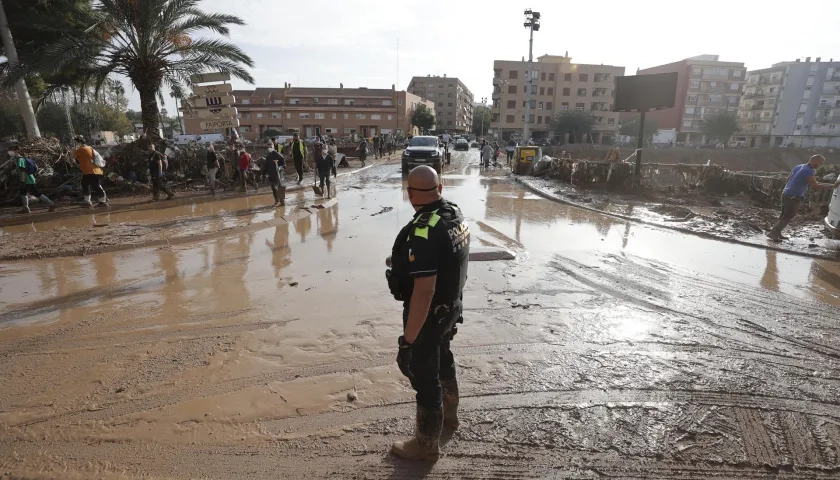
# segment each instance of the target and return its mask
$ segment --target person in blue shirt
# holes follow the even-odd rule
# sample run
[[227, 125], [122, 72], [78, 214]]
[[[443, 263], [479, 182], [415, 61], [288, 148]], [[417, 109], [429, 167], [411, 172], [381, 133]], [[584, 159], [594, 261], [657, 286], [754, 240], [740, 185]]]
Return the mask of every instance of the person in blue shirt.
[[804, 200], [809, 185], [815, 189], [833, 189], [840, 186], [840, 179], [833, 184], [816, 182], [815, 170], [824, 164], [825, 158], [821, 155], [815, 155], [810, 158], [808, 163], [795, 166], [787, 179], [782, 195], [782, 209], [780, 217], [767, 235], [772, 241], [781, 241], [787, 238], [780, 233], [795, 216]]

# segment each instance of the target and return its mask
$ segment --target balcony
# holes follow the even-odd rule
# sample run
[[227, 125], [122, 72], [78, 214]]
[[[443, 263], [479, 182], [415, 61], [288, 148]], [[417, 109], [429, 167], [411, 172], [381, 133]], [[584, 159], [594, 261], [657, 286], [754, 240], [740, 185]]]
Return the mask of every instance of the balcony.
[[840, 94], [840, 82], [826, 82], [823, 86], [822, 95], [835, 95]]
[[[840, 114], [835, 114], [833, 115], [819, 115], [815, 117], [815, 123], [826, 124], [840, 124]], [[840, 134], [840, 130], [836, 133]]]

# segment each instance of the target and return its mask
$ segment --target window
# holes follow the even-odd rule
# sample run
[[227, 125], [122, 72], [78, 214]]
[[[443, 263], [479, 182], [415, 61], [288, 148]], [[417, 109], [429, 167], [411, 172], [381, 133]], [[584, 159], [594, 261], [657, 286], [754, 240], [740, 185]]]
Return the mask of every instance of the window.
[[587, 93], [585, 88], [581, 88], [577, 89], [577, 96], [586, 96]]
[[691, 81], [690, 88], [694, 89], [698, 89], [700, 86], [700, 82], [698, 81]]
[[403, 101], [402, 99], [398, 99], [398, 105], [403, 105]]
[[278, 112], [271, 112], [270, 116], [271, 116], [272, 119], [282, 119], [282, 113]]
[[258, 119], [262, 119], [263, 117], [263, 113], [257, 113], [257, 117]]
[[281, 104], [284, 102], [281, 100], [273, 100], [273, 104]]
[[776, 87], [772, 87], [769, 89], [769, 93], [775, 93], [776, 89]]
[[762, 113], [762, 117], [766, 118], [769, 117], [770, 117], [770, 112], [765, 111], [765, 112]]
[[328, 99], [328, 104], [331, 105], [337, 105], [338, 103], [338, 99]]
[[727, 104], [730, 105], [735, 105], [738, 101], [738, 97], [736, 96], [728, 96], [727, 99]]
[[564, 81], [572, 81], [572, 74], [570, 73], [566, 73], [564, 76]]
[[540, 93], [538, 94], [542, 95], [545, 95], [545, 89], [544, 87], [540, 87]]
[[836, 125], [835, 127], [835, 124], [830, 124], [828, 128], [831, 129], [835, 129]]
[[615, 123], [615, 118], [608, 118], [608, 122], [607, 120], [608, 125], [614, 125]]
[[547, 90], [547, 94], [550, 96], [552, 96], [554, 94], [554, 90], [553, 87], [549, 87]]
[[244, 133], [246, 133], [250, 131], [250, 128], [245, 126], [241, 127], [240, 126], [240, 131]]
[[344, 105], [351, 105], [351, 106], [355, 104], [355, 100], [353, 99], [345, 99], [344, 101]]
[[516, 108], [516, 101], [514, 100], [511, 100], [507, 101], [507, 107], [508, 109], [512, 109]]
[[308, 119], [310, 118], [309, 113], [300, 113], [299, 116], [300, 119]]
[[381, 114], [371, 114], [370, 119], [373, 120], [381, 120]]
[[739, 87], [738, 83], [731, 83], [730, 85], [730, 89], [734, 91], [736, 91], [740, 88]]
[[428, 95], [429, 98], [433, 98], [434, 96], [434, 92], [429, 92]]
[[546, 105], [546, 110], [551, 111], [553, 108], [553, 102], [547, 102]]
[[453, 122], [450, 120], [447, 121], [447, 126], [452, 126]]
[[741, 77], [743, 72], [742, 70], [734, 70], [733, 72], [733, 76], [736, 77]]
[[344, 131], [346, 133], [352, 133], [350, 134], [356, 133], [356, 129], [354, 128], [345, 128]]
[[336, 113], [332, 113], [331, 116], [332, 119], [335, 120], [337, 119], [337, 115]]
[[541, 81], [545, 81], [546, 79], [546, 73], [544, 72], [542, 72], [540, 77]]
[[805, 91], [809, 91], [811, 90], [811, 86], [806, 86], [805, 89]]
[[694, 113], [694, 107], [688, 107], [685, 109], [685, 113], [689, 115], [693, 115]]
[[291, 99], [290, 100], [290, 104], [296, 105], [300, 104], [300, 99], [298, 98], [293, 98]]
[[389, 120], [393, 120], [393, 115], [388, 115], [387, 118]]
[[688, 98], [688, 102], [696, 102], [697, 100], [697, 95], [689, 95]]
[[429, 83], [428, 86], [428, 88], [434, 88], [434, 84], [433, 83]]
[[569, 107], [569, 104], [566, 102], [562, 102], [561, 105], [561, 111], [568, 111]]
[[544, 108], [544, 102], [538, 102], [537, 110], [543, 110]]
[[453, 105], [453, 104], [452, 102], [448, 102], [447, 106], [450, 107], [454, 106]]
[[443, 107], [443, 102], [437, 102], [437, 106], [439, 107]]
[[343, 116], [344, 119], [347, 120], [349, 119], [349, 115], [348, 113], [344, 113]]
[[445, 85], [443, 84], [438, 84], [437, 87], [440, 88], [445, 88]]
[[587, 82], [588, 80], [588, 74], [579, 74], [579, 81], [582, 82]]
[[291, 119], [291, 113], [288, 113], [287, 111], [286, 117], [287, 119]]
[[315, 119], [325, 119], [325, 114], [323, 113], [315, 113], [314, 116]]
[[702, 73], [702, 69], [700, 67], [696, 67], [696, 66], [692, 68], [692, 75], [699, 75]]
[[319, 102], [319, 98], [317, 97], [313, 97], [313, 102], [314, 104], [318, 104]]
[[580, 112], [584, 111], [585, 105], [584, 103], [576, 103], [576, 111], [580, 111]]
[[518, 79], [518, 71], [516, 70], [513, 70], [509, 71], [509, 79]]
[[570, 88], [563, 88], [563, 96], [570, 96]]
[[514, 122], [515, 115], [506, 115], [506, 121], [507, 123], [511, 123]]
[[683, 125], [685, 127], [692, 127], [693, 121], [691, 120], [684, 120]]
[[356, 119], [362, 120], [366, 119], [366, 114], [361, 113], [357, 113], [356, 115]]
[[555, 73], [549, 73], [549, 77], [548, 80], [551, 81], [555, 81]]
[[456, 86], [455, 85], [451, 83], [447, 85], [449, 86], [448, 87], [452, 88]]
[[717, 82], [710, 82], [709, 85], [712, 88], [716, 88], [717, 86]]
[[542, 116], [538, 116], [537, 119], [537, 124], [542, 124], [543, 118]]

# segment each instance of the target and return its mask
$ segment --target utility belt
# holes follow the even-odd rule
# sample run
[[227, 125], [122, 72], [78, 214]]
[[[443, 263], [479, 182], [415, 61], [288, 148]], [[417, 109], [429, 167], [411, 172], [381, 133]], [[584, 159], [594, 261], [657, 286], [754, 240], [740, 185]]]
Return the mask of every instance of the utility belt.
[[427, 316], [426, 322], [435, 325], [435, 335], [438, 339], [447, 337], [451, 340], [457, 333], [457, 328], [456, 324], [463, 323], [463, 306], [462, 301], [458, 300], [451, 304], [444, 304], [431, 307]]

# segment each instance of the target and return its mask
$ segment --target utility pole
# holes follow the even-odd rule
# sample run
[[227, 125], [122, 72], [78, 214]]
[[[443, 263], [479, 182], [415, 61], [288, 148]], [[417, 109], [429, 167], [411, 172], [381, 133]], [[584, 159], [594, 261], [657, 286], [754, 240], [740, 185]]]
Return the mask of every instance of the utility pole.
[[481, 136], [483, 139], [484, 135], [484, 126], [486, 113], [486, 105], [487, 99], [488, 98], [484, 97], [481, 100], [482, 106], [485, 107], [485, 108], [482, 108], [481, 130]]
[[[34, 110], [31, 101], [24, 79], [20, 78], [15, 83], [15, 88], [21, 111], [29, 137], [39, 137], [41, 136]], [[10, 66], [13, 67], [18, 66], [19, 60], [13, 41], [5, 11], [1, 0], [0, 1], [0, 36], [5, 47], [5, 53]]]
[[530, 110], [531, 94], [533, 82], [533, 35], [534, 31], [539, 31], [540, 25], [540, 18], [541, 16], [539, 12], [535, 12], [527, 8], [524, 12], [526, 19], [524, 26], [530, 30], [528, 68], [527, 73], [526, 94], [525, 117], [523, 127], [523, 141], [528, 142], [530, 138]]

